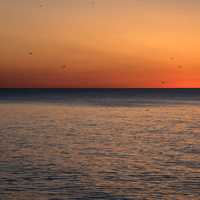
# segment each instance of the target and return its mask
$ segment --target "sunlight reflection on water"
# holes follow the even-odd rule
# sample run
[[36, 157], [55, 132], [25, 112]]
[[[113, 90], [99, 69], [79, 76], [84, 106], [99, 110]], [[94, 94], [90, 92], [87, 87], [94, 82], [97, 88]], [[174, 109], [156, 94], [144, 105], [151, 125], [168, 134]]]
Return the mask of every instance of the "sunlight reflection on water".
[[200, 125], [200, 107], [196, 105], [166, 105], [162, 106], [156, 105], [147, 106], [117, 107], [86, 105], [70, 106], [66, 104], [57, 104], [21, 103], [0, 103], [0, 110], [1, 115], [0, 126], [0, 189], [1, 199], [6, 200], [47, 200], [78, 199], [82, 200], [97, 199], [113, 200], [143, 199], [200, 199]]

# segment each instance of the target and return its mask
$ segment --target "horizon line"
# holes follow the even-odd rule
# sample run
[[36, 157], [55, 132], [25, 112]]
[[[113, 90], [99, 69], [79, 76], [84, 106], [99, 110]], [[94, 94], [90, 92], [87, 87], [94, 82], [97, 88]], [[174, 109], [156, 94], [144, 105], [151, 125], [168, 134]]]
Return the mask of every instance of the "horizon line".
[[52, 87], [15, 87], [5, 87], [1, 88], [0, 86], [0, 90], [7, 90], [5, 89], [11, 90], [9, 89], [15, 90], [38, 89], [45, 90], [49, 89], [62, 90], [134, 90], [134, 89], [138, 90], [147, 89], [145, 90], [160, 89], [166, 90], [177, 89], [200, 89], [200, 87], [188, 87], [184, 88], [180, 87], [174, 88], [176, 87], [168, 87], [164, 88], [158, 87], [141, 87], [137, 88], [131, 87], [118, 87], [120, 88], [114, 87], [89, 87], [91, 88], [83, 87]]

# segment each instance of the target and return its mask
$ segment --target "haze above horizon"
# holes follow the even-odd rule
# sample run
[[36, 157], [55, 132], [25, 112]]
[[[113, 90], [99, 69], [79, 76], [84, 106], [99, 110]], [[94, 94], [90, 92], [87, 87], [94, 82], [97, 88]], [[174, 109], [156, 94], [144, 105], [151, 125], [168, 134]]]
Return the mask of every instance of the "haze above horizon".
[[200, 82], [199, 76], [200, 72], [200, 62], [199, 58], [200, 46], [200, 28], [199, 24], [200, 20], [200, 2], [196, 0], [186, 1], [175, 0], [171, 1], [145, 0], [141, 1], [133, 0], [67, 0], [59, 0], [55, 1], [51, 0], [9, 0], [0, 2], [0, 88], [200, 88]]

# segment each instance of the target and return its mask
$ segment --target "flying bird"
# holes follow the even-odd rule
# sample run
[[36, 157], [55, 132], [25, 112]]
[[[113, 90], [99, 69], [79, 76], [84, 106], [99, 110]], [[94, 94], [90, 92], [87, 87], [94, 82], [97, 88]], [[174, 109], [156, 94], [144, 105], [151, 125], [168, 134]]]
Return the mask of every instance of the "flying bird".
[[164, 81], [160, 81], [162, 82], [160, 83], [164, 85], [166, 82]]
[[96, 1], [92, 0], [88, 3], [92, 4], [90, 5], [94, 7], [95, 5], [95, 2]]
[[66, 69], [68, 67], [65, 65], [61, 65], [60, 68], [62, 69]]
[[43, 3], [45, 2], [41, 1], [40, 2], [40, 7], [44, 7], [44, 4]]
[[181, 69], [182, 69], [183, 66], [182, 65], [178, 65], [178, 68]]

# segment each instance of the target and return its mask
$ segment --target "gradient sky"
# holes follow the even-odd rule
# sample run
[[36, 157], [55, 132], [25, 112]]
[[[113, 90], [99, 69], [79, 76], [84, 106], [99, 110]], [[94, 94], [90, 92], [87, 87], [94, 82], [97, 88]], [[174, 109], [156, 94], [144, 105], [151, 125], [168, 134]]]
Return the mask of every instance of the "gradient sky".
[[166, 1], [158, 0], [0, 0], [0, 87], [114, 87], [200, 87], [200, 0], [170, 0]]

